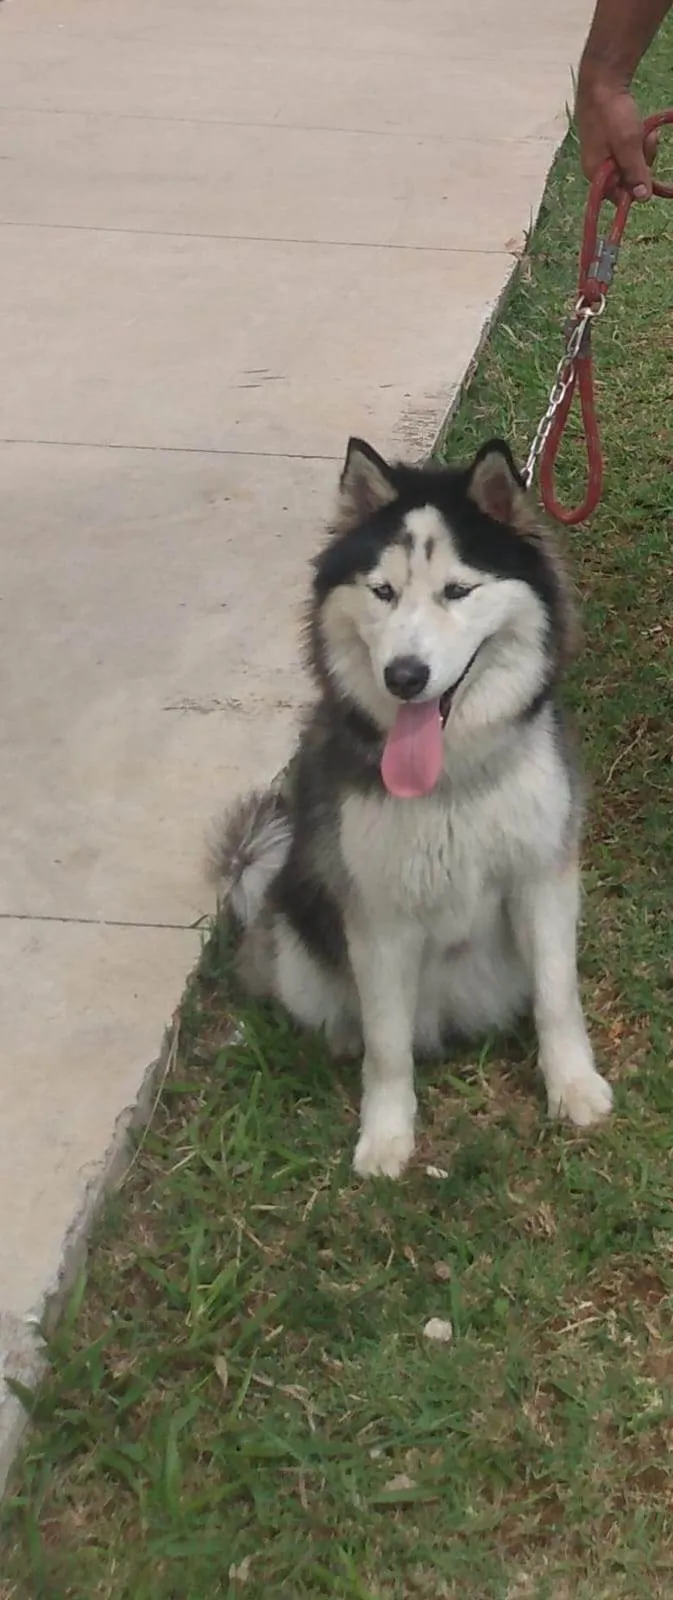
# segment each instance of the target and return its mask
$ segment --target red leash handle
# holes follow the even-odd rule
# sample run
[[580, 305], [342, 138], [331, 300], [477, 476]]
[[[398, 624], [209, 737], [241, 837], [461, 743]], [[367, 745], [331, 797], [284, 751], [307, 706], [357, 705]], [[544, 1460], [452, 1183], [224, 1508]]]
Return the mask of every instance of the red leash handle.
[[[587, 319], [580, 349], [574, 360], [565, 390], [540, 453], [539, 483], [541, 500], [547, 512], [564, 525], [573, 526], [587, 519], [595, 510], [600, 500], [603, 481], [603, 460], [595, 402], [591, 340], [591, 322]], [[608, 158], [593, 179], [587, 201], [579, 263], [578, 296], [571, 328], [576, 327], [580, 314], [590, 307], [594, 315], [603, 309], [615, 269], [618, 253], [633, 200], [628, 192], [620, 191], [611, 226], [605, 237], [599, 238], [598, 232], [602, 207], [614, 187], [617, 170], [613, 160]], [[557, 498], [555, 486], [555, 469], [560, 446], [576, 390], [579, 396], [588, 467], [586, 490], [582, 502], [575, 507], [564, 507]], [[649, 116], [644, 123], [645, 136], [673, 123], [673, 108]], [[653, 194], [659, 198], [673, 199], [673, 186], [653, 181]]]

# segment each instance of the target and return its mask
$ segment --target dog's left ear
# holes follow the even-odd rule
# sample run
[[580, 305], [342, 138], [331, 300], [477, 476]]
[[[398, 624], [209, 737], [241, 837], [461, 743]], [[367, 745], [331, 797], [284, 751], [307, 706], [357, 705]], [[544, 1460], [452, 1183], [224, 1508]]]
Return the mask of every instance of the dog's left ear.
[[477, 505], [481, 511], [496, 521], [522, 531], [529, 528], [532, 520], [531, 511], [523, 481], [507, 444], [497, 439], [486, 443], [478, 452], [469, 472], [467, 494]]
[[385, 460], [368, 444], [362, 439], [351, 437], [348, 443], [346, 456], [339, 483], [338, 524], [344, 531], [371, 516], [393, 502], [398, 496], [398, 489], [393, 470]]

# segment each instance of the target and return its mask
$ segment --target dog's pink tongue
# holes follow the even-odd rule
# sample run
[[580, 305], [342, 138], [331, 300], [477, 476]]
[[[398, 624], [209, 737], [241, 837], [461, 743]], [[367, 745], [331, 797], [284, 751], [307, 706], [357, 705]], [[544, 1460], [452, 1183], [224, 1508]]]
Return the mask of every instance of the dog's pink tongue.
[[409, 703], [401, 706], [384, 748], [381, 765], [382, 779], [389, 793], [400, 798], [413, 798], [428, 794], [435, 786], [441, 773], [443, 761], [442, 727], [438, 700], [425, 703]]

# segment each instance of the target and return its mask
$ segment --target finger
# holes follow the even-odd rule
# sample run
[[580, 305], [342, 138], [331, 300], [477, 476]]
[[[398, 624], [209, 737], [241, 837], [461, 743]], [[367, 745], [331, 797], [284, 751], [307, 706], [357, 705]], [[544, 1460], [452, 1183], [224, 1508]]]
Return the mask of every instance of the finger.
[[581, 150], [581, 166], [584, 177], [591, 183], [606, 160], [612, 153], [605, 140], [587, 140], [582, 143]]
[[645, 152], [643, 137], [637, 134], [614, 142], [614, 154], [620, 173], [623, 186], [627, 188], [636, 200], [648, 200], [652, 194], [652, 178]]
[[659, 139], [657, 130], [652, 130], [646, 137], [644, 143], [644, 150], [645, 158], [649, 167], [651, 167], [656, 159], [658, 148]]

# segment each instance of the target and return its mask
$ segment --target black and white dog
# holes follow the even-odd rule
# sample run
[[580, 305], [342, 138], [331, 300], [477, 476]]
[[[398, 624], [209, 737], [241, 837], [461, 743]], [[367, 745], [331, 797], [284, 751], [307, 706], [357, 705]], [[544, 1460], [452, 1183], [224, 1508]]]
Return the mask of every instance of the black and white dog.
[[351, 439], [341, 479], [337, 516], [315, 564], [309, 612], [308, 659], [317, 690], [292, 766], [290, 787], [250, 796], [229, 814], [213, 839], [211, 871], [243, 929], [239, 969], [247, 991], [279, 1000], [301, 1025], [324, 1030], [335, 1054], [363, 1052], [363, 1099], [355, 1165], [358, 1173], [398, 1175], [414, 1150], [414, 1053], [441, 1055], [447, 1037], [503, 1027], [532, 1007], [550, 1113], [586, 1127], [611, 1109], [611, 1089], [596, 1070], [581, 1007], [576, 968], [581, 790], [555, 695], [569, 653], [573, 622], [568, 585], [549, 533], [538, 524], [506, 444], [486, 445], [467, 468], [391, 466], [363, 441]]

